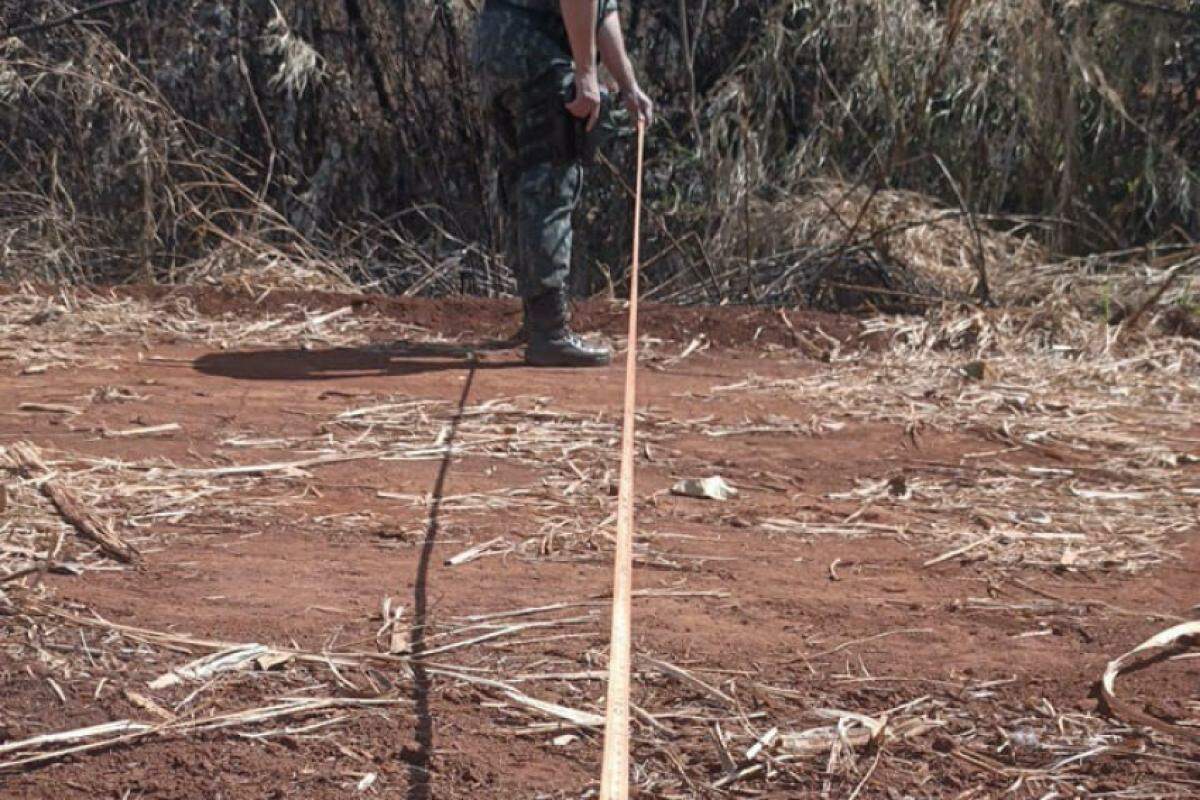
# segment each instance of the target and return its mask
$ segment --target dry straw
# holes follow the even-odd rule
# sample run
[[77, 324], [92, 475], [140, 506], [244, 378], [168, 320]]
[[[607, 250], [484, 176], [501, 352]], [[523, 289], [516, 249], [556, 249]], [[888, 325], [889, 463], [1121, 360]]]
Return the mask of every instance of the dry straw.
[[[619, 433], [613, 417], [563, 409], [545, 397], [499, 397], [458, 408], [427, 397], [377, 395], [350, 398], [284, 433], [236, 429], [221, 432], [221, 463], [197, 458], [101, 458], [42, 443], [36, 464], [9, 445], [4, 450], [5, 515], [0, 528], [0, 619], [6, 659], [39, 663], [49, 691], [78, 699], [80, 685], [120, 706], [111, 723], [13, 738], [0, 756], [3, 769], [21, 770], [110, 748], [197, 734], [306, 743], [328, 735], [354, 736], [366, 715], [410, 714], [412, 613], [403, 599], [384, 598], [379, 613], [319, 646], [229, 640], [121, 624], [58, 597], [40, 578], [125, 568], [46, 493], [53, 480], [126, 545], [165, 560], [189, 529], [250, 531], [284, 517], [314, 535], [361, 534], [387, 517], [412, 514], [412, 529], [379, 545], [404, 548], [421, 539], [429, 498], [417, 490], [382, 491], [359, 513], [322, 516], [302, 505], [305, 486], [322, 486], [322, 472], [350, 459], [438, 462], [451, 457], [465, 469], [501, 465], [527, 480], [442, 497], [446, 570], [480, 569], [503, 558], [597, 561], [611, 545], [613, 460]], [[779, 414], [741, 419], [715, 413], [674, 420], [650, 409], [638, 412], [638, 452], [660, 469], [689, 478], [696, 441], [740, 448], [760, 437], [832, 437], [868, 420], [907, 431], [912, 468], [820, 498], [849, 512], [788, 514], [786, 475], [725, 476], [749, 493], [766, 486], [782, 500], [768, 518], [744, 520], [739, 535], [763, 538], [893, 537], [918, 549], [929, 571], [967, 560], [1019, 587], [1032, 569], [1093, 575], [1149, 573], [1172, 558], [1200, 498], [1190, 463], [1200, 452], [1191, 434], [1200, 368], [1196, 342], [1104, 326], [1050, 304], [1034, 311], [942, 310], [920, 319], [882, 317], [863, 322], [864, 343], [812, 335], [801, 343], [825, 354], [827, 364], [798, 359], [794, 377], [714, 382], [708, 397], [768, 396]], [[988, 787], [1027, 786], [1039, 796], [1080, 783], [1106, 758], [1137, 758], [1153, 764], [1158, 783], [1130, 797], [1185, 791], [1189, 764], [1165, 744], [1179, 737], [1152, 728], [1144, 747], [1129, 744], [1141, 719], [1059, 708], [1008, 678], [972, 678], [865, 672], [862, 657], [889, 641], [934, 636], [925, 625], [815, 640], [795, 659], [742, 670], [639, 643], [633, 676], [634, 780], [647, 796], [692, 797], [709, 793], [834, 791], [862, 797], [923, 763], [936, 774], [953, 769]], [[438, 703], [469, 702], [509, 736], [527, 737], [551, 749], [593, 747], [602, 715], [605, 598], [575, 595], [537, 605], [429, 615], [422, 635], [425, 673]], [[153, 302], [64, 289], [51, 295], [28, 291], [0, 297], [0, 350], [16, 371], [40, 367], [33, 380], [53, 380], [56, 372], [137, 350], [170, 366], [170, 347], [365, 346], [374, 338], [428, 335], [372, 316], [297, 308], [258, 318], [208, 317], [180, 298]], [[1030, 635], [1042, 635], [1041, 623], [1182, 622], [1168, 609], [1137, 609], [1050, 597], [1031, 583], [1029, 600], [1007, 595], [962, 598], [962, 614], [1032, 618]], [[645, 526], [634, 557], [674, 579], [708, 556], [686, 549], [697, 537]], [[663, 587], [634, 593], [660, 613], [736, 603], [738, 589], [714, 579], [703, 591]], [[96, 405], [137, 403], [144, 388], [117, 385], [22, 415], [85, 418]], [[968, 438], [975, 449], [952, 459], [922, 458], [920, 446], [932, 431]], [[700, 344], [653, 343], [648, 356], [666, 370], [692, 368]], [[113, 428], [147, 446], [190, 432], [181, 427]], [[473, 536], [500, 513], [520, 524]], [[845, 581], [847, 564], [834, 564], [829, 577]]]

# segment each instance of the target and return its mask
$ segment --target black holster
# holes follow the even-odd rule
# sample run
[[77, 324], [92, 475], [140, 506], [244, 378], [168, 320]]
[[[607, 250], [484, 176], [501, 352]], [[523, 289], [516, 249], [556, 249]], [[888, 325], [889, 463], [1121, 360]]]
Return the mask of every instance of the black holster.
[[588, 119], [574, 116], [564, 107], [575, 99], [575, 87], [573, 78], [564, 88], [563, 101], [563, 112], [560, 116], [559, 129], [556, 133], [556, 139], [561, 142], [567, 160], [576, 161], [586, 166], [595, 162], [597, 155], [612, 137], [614, 125], [612, 115], [613, 99], [608, 91], [601, 88], [601, 104], [599, 118], [590, 131], [587, 128]]

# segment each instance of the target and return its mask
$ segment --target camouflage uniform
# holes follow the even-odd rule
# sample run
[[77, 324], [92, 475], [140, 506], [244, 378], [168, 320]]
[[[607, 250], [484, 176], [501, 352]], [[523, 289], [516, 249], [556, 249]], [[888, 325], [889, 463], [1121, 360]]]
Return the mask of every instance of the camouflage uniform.
[[[508, 224], [504, 250], [532, 323], [565, 324], [566, 300], [572, 248], [572, 215], [579, 203], [583, 182], [583, 165], [567, 154], [555, 131], [561, 131], [567, 92], [573, 84], [574, 70], [568, 37], [560, 16], [559, 0], [489, 0], [478, 22], [472, 61], [480, 81], [484, 108], [496, 131], [501, 149], [499, 192]], [[597, 0], [600, 20], [617, 9], [617, 0]]]

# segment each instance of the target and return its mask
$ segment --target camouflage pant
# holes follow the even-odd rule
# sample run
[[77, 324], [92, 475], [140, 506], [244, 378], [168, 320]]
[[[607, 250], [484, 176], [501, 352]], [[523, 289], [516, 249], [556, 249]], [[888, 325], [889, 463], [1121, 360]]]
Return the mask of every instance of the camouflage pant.
[[527, 302], [566, 291], [570, 270], [573, 234], [572, 216], [579, 203], [583, 184], [583, 168], [579, 162], [568, 157], [556, 133], [562, 129], [564, 90], [573, 78], [573, 67], [564, 38], [557, 42], [518, 13], [489, 9], [481, 16], [477, 32], [475, 66], [481, 80], [484, 107], [497, 134], [501, 150], [498, 191], [506, 218], [505, 255], [516, 275], [519, 291]]

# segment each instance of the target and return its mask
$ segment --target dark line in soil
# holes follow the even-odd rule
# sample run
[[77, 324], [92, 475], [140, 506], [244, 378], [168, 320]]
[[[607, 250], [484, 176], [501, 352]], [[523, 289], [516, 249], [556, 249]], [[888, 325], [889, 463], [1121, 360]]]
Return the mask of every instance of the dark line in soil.
[[440, 513], [448, 474], [453, 458], [453, 450], [459, 427], [476, 374], [476, 363], [472, 361], [445, 443], [446, 451], [438, 471], [431, 497], [427, 528], [418, 564], [414, 592], [414, 612], [410, 638], [414, 682], [413, 695], [417, 721], [416, 737], [418, 750], [409, 760], [409, 777], [408, 800], [427, 800], [431, 797], [432, 757], [434, 750], [434, 728], [430, 705], [430, 679], [422, 660], [425, 648], [428, 607], [428, 575], [440, 528]]

